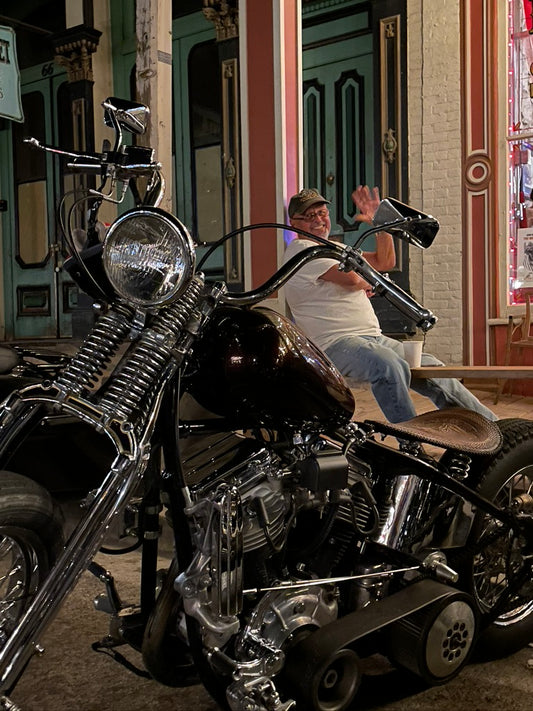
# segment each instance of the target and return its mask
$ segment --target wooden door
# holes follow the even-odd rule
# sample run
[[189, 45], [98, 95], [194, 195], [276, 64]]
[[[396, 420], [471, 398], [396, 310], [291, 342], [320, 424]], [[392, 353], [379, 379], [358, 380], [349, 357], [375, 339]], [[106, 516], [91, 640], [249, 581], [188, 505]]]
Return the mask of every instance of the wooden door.
[[77, 288], [62, 272], [61, 234], [56, 211], [60, 195], [59, 167], [52, 155], [29, 148], [23, 141], [23, 137], [32, 136], [48, 144], [58, 145], [57, 116], [57, 92], [64, 78], [52, 62], [42, 66], [25, 70], [22, 79], [22, 101], [25, 120], [23, 124], [11, 123], [0, 137], [3, 160], [1, 169], [4, 198], [7, 202], [7, 209], [2, 216], [4, 287], [5, 291], [5, 339], [61, 338], [71, 335], [71, 314], [76, 304]]
[[[407, 166], [402, 159], [402, 144], [405, 134], [405, 107], [402, 99], [406, 74], [402, 70], [401, 34], [405, 38], [404, 3], [400, 0], [375, 0], [371, 2], [342, 2], [321, 12], [303, 11], [303, 57], [304, 185], [317, 188], [331, 203], [330, 210], [333, 234], [346, 243], [353, 244], [364, 229], [354, 222], [354, 208], [351, 198], [352, 190], [361, 183], [380, 187], [382, 196], [404, 199]], [[396, 336], [414, 333], [413, 323], [380, 297], [374, 297], [372, 302], [384, 332]], [[389, 276], [405, 290], [409, 291], [409, 265], [407, 244], [396, 242], [397, 264]], [[375, 245], [371, 236], [362, 246], [364, 250], [372, 251]], [[392, 136], [396, 145], [392, 163], [389, 149]]]

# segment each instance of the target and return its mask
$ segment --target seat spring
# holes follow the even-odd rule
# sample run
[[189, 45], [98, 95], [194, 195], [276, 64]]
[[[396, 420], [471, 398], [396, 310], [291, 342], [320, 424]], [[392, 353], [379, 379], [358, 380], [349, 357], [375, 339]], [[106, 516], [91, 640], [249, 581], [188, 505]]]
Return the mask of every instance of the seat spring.
[[468, 475], [470, 469], [471, 459], [467, 454], [459, 452], [455, 452], [452, 457], [448, 465], [448, 470], [451, 476], [459, 480], [465, 479]]

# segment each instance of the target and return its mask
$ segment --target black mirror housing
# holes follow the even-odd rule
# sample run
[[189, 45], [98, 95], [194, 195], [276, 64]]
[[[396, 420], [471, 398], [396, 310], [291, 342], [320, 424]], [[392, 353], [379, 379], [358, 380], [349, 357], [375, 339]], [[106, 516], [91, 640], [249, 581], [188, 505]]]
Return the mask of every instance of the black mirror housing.
[[150, 112], [149, 108], [143, 104], [126, 100], [116, 97], [108, 97], [102, 105], [105, 107], [104, 120], [105, 125], [115, 128], [116, 122], [124, 129], [136, 134], [143, 134], [146, 130], [148, 120]]
[[397, 236], [422, 249], [426, 249], [432, 244], [439, 229], [439, 222], [433, 217], [409, 206], [393, 198], [387, 198], [382, 200], [373, 218], [373, 226], [378, 227], [387, 225], [386, 231]]

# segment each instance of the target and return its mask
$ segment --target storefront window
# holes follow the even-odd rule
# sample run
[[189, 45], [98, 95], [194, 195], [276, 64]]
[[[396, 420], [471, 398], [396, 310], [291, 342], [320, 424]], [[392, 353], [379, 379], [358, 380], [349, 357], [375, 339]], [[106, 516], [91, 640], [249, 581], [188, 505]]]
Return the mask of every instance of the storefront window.
[[509, 0], [508, 83], [509, 108], [508, 115], [508, 184], [509, 188], [508, 299], [510, 305], [523, 303], [527, 293], [533, 296], [533, 4], [532, 0]]

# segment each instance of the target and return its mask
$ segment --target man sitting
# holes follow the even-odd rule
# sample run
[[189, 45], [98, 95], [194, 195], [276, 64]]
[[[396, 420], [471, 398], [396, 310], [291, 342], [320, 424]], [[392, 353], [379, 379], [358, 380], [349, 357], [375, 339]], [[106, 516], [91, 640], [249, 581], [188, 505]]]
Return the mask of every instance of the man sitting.
[[[322, 258], [308, 263], [289, 280], [285, 287], [286, 298], [295, 322], [313, 342], [323, 350], [344, 376], [357, 380], [370, 383], [373, 394], [385, 417], [392, 423], [405, 421], [417, 415], [409, 392], [409, 388], [431, 399], [437, 408], [462, 407], [476, 411], [492, 421], [497, 417], [456, 379], [411, 379], [410, 367], [405, 358], [402, 343], [383, 334], [369, 298], [369, 284], [356, 273], [340, 271], [336, 259]], [[321, 238], [330, 239], [329, 202], [314, 189], [305, 189], [290, 198], [288, 210], [290, 224]], [[366, 260], [378, 271], [388, 271], [395, 265], [395, 250], [392, 236], [384, 231], [376, 235], [376, 251], [363, 253]], [[378, 189], [360, 185], [352, 194], [352, 199], [360, 212], [355, 219], [371, 224], [380, 200]], [[285, 262], [300, 251], [317, 244], [299, 234], [288, 246], [284, 256]], [[436, 357], [423, 353], [422, 365], [443, 365]]]

